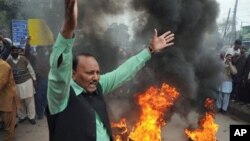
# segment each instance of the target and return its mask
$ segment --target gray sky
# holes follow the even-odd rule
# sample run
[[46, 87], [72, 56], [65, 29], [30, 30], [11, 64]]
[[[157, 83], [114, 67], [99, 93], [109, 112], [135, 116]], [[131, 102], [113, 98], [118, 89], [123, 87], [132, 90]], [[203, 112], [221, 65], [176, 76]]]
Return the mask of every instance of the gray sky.
[[[238, 7], [236, 16], [237, 24], [237, 28], [239, 28], [241, 24], [241, 22], [243, 26], [250, 25], [250, 0], [238, 0]], [[220, 10], [219, 17], [217, 19], [218, 22], [222, 22], [220, 21], [226, 20], [228, 13], [230, 7], [231, 9], [231, 16], [232, 18], [235, 2], [237, 0], [217, 0], [220, 6]]]
[[[237, 22], [237, 30], [240, 30], [241, 22], [242, 24], [242, 26], [250, 25], [250, 0], [238, 0], [238, 6], [236, 18]], [[137, 13], [133, 13], [134, 11], [129, 8], [131, 7], [125, 6], [126, 7], [124, 13], [120, 15], [113, 15], [109, 17], [105, 17], [108, 19], [106, 19], [107, 25], [109, 25], [114, 22], [119, 23], [123, 23], [130, 27], [129, 29], [130, 34], [133, 30], [131, 27], [132, 27], [132, 22], [130, 21], [134, 21], [139, 14]], [[219, 16], [218, 14], [217, 21], [218, 23], [222, 22], [222, 21], [227, 19], [228, 11], [230, 7], [231, 9], [231, 14], [230, 18], [232, 18], [233, 14], [234, 7], [235, 3], [236, 0], [215, 0], [218, 2], [220, 9]], [[125, 5], [128, 5], [129, 1], [126, 1]]]

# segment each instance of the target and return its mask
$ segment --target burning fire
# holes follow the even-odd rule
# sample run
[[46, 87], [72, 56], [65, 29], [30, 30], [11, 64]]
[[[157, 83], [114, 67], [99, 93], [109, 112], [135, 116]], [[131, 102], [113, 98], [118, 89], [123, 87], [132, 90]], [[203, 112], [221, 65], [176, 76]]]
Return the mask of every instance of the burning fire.
[[127, 119], [123, 118], [117, 123], [112, 122], [111, 124], [111, 127], [114, 129], [116, 134], [114, 136], [114, 140], [117, 141], [124, 141], [124, 140], [123, 138], [127, 136], [127, 131], [128, 131], [127, 127], [126, 120]]
[[125, 128], [124, 131], [114, 137], [115, 141], [124, 141], [123, 137], [126, 133], [128, 135], [125, 140], [142, 141], [161, 141], [161, 127], [163, 127], [166, 123], [164, 117], [165, 113], [174, 103], [177, 99], [179, 95], [179, 93], [174, 89], [176, 88], [171, 87], [167, 84], [164, 83], [160, 89], [154, 88], [156, 87], [151, 87], [144, 93], [139, 95], [137, 101], [140, 106], [141, 112], [140, 116], [138, 121], [132, 129], [130, 133], [127, 133], [126, 120], [121, 120], [118, 124], [112, 123], [112, 128], [116, 127]]
[[185, 132], [188, 137], [193, 141], [216, 141], [216, 134], [218, 130], [218, 124], [215, 123], [214, 115], [215, 112], [213, 107], [214, 103], [214, 101], [208, 98], [207, 98], [204, 105], [207, 110], [209, 110], [210, 111], [206, 112], [205, 116], [200, 119], [198, 123], [199, 125], [200, 126], [196, 129], [192, 131], [188, 129], [185, 129]]

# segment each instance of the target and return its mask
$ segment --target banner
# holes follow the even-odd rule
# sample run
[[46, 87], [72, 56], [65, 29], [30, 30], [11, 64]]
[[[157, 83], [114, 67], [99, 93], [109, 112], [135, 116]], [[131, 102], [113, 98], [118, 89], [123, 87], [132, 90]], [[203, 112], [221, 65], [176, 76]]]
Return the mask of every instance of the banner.
[[24, 48], [26, 43], [26, 40], [28, 36], [28, 28], [27, 21], [25, 20], [12, 20], [12, 37], [13, 45], [14, 45], [20, 48]]
[[28, 26], [29, 36], [31, 36], [30, 45], [33, 46], [45, 46], [54, 44], [54, 41], [53, 34], [47, 25], [43, 20], [39, 19], [29, 19], [28, 22]]

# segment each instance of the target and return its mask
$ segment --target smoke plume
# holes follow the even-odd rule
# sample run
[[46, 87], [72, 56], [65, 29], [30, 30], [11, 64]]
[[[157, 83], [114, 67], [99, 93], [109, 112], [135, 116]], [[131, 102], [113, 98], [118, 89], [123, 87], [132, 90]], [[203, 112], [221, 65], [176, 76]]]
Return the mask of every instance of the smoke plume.
[[[212, 47], [203, 45], [204, 37], [205, 33], [213, 31], [215, 29], [216, 19], [218, 11], [218, 6], [215, 0], [175, 0], [177, 1], [167, 0], [158, 1], [150, 0], [134, 0], [131, 4], [135, 10], [144, 12], [147, 17], [144, 27], [136, 33], [136, 38], [141, 38], [151, 33], [153, 28], [157, 28], [161, 33], [167, 30], [172, 30], [175, 34], [175, 45], [160, 54], [153, 56], [153, 57], [148, 66], [153, 74], [155, 78], [153, 82], [151, 77], [148, 81], [143, 81], [144, 84], [160, 84], [163, 82], [167, 82], [176, 87], [182, 95], [180, 100], [176, 107], [178, 111], [184, 114], [190, 111], [190, 109], [199, 106], [203, 103], [205, 97], [214, 97], [217, 84], [220, 82], [219, 77], [221, 69], [219, 63], [219, 59], [214, 56], [217, 56], [208, 50]], [[139, 74], [145, 77], [145, 74]]]
[[[205, 34], [214, 31], [216, 27], [216, 19], [218, 12], [218, 6], [216, 0], [132, 0], [128, 1], [104, 0], [79, 0], [79, 12], [78, 27], [76, 31], [76, 40], [74, 52], [89, 52], [95, 55], [100, 63], [101, 71], [104, 73], [110, 71], [118, 66], [122, 55], [120, 51], [122, 47], [118, 44], [114, 44], [114, 36], [110, 36], [111, 33], [124, 40], [123, 35], [130, 31], [120, 33], [115, 30], [113, 32], [107, 32], [110, 21], [106, 20], [118, 15], [122, 15], [128, 12], [131, 17], [127, 25], [133, 32], [129, 33], [130, 39], [126, 38], [127, 45], [132, 47], [127, 49], [127, 52], [134, 51], [132, 54], [141, 49], [148, 43], [153, 32], [153, 28], [157, 28], [159, 34], [169, 30], [175, 33], [175, 45], [159, 53], [153, 55], [152, 58], [133, 80], [128, 82], [117, 90], [110, 97], [127, 98], [133, 108], [134, 100], [134, 95], [143, 91], [151, 85], [160, 86], [164, 81], [175, 87], [181, 94], [180, 99], [173, 110], [185, 116], [195, 107], [203, 107], [204, 98], [209, 97], [215, 98], [215, 93], [217, 85], [220, 81], [220, 76], [221, 68], [219, 63], [219, 59], [214, 52], [210, 51], [211, 47], [203, 44]], [[63, 16], [63, 4], [61, 0], [55, 0], [44, 16], [54, 32], [58, 32]], [[126, 114], [132, 111], [126, 107]], [[131, 56], [131, 53], [126, 53], [126, 57]]]
[[[113, 119], [117, 119], [117, 113], [122, 117], [127, 117], [132, 125], [133, 125], [138, 114], [138, 108], [135, 103], [135, 95], [146, 90], [150, 85], [160, 86], [164, 81], [175, 87], [181, 94], [180, 99], [172, 111], [179, 113], [182, 117], [187, 118], [190, 112], [195, 108], [199, 112], [204, 110], [202, 106], [206, 97], [216, 98], [216, 88], [220, 81], [220, 74], [221, 70], [219, 59], [214, 52], [211, 51], [212, 46], [207, 46], [203, 43], [206, 34], [214, 31], [216, 27], [216, 19], [218, 11], [218, 6], [215, 0], [163, 0], [159, 1], [151, 0], [131, 0], [129, 4], [130, 12], [135, 13], [134, 19], [130, 21], [130, 26], [133, 30], [132, 36], [132, 40], [128, 40], [133, 51], [142, 49], [148, 43], [154, 28], [158, 29], [160, 34], [167, 30], [172, 30], [175, 34], [175, 45], [167, 49], [160, 53], [153, 55], [152, 58], [133, 80], [128, 82], [113, 93], [110, 97], [115, 97], [123, 99], [127, 98], [126, 102], [130, 104], [116, 105], [111, 105], [112, 111]], [[82, 30], [83, 38], [76, 50], [81, 50], [94, 53], [99, 60], [103, 72], [109, 71], [118, 66], [121, 55], [118, 48], [122, 46], [112, 44], [115, 38], [107, 38], [105, 31], [107, 24], [105, 21], [105, 17], [123, 14], [126, 10], [124, 9], [126, 4], [121, 3], [114, 1], [107, 1], [106, 5], [102, 6], [103, 1], [95, 1], [94, 4], [82, 3], [80, 5], [84, 11], [80, 18], [81, 23], [78, 28]], [[122, 36], [115, 31], [115, 36]], [[168, 114], [168, 118], [171, 119], [172, 114]]]

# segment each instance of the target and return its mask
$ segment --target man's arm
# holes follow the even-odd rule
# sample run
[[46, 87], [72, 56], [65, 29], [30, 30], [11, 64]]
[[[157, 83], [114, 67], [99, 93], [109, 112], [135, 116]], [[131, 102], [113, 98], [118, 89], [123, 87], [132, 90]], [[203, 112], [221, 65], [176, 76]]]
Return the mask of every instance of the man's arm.
[[27, 67], [28, 70], [32, 78], [32, 80], [36, 81], [34, 80], [36, 80], [36, 75], [34, 70], [30, 63], [31, 62], [27, 59], [28, 64]]
[[31, 36], [29, 36], [26, 41], [25, 49], [24, 54], [24, 56], [28, 58], [29, 59], [31, 58], [29, 57], [33, 54], [30, 53], [31, 48], [30, 44]]
[[232, 75], [233, 75], [237, 74], [237, 70], [236, 67], [231, 63], [233, 62], [229, 62], [229, 68]]
[[66, 108], [69, 96], [70, 84], [70, 83], [72, 76], [72, 48], [74, 40], [73, 36], [75, 27], [76, 27], [77, 21], [77, 0], [65, 0], [65, 18], [61, 29], [53, 48], [50, 58], [50, 69], [48, 81], [48, 106], [51, 114], [55, 114], [60, 112], [64, 110]]
[[125, 82], [129, 80], [144, 66], [146, 62], [150, 59], [151, 55], [150, 53], [159, 52], [163, 49], [170, 46], [174, 44], [173, 42], [172, 42], [174, 38], [174, 34], [170, 32], [171, 31], [166, 32], [160, 36], [157, 35], [157, 30], [155, 30], [155, 32], [151, 39], [150, 44], [150, 46], [139, 53], [137, 55], [133, 56], [126, 61], [115, 70], [109, 73], [102, 75], [100, 81], [104, 94], [106, 94], [123, 84]]
[[63, 24], [60, 33], [61, 31], [62, 36], [67, 39], [68, 38], [72, 38], [74, 33], [74, 30], [77, 25], [78, 10], [77, 1], [77, 0], [65, 0], [65, 16]]

